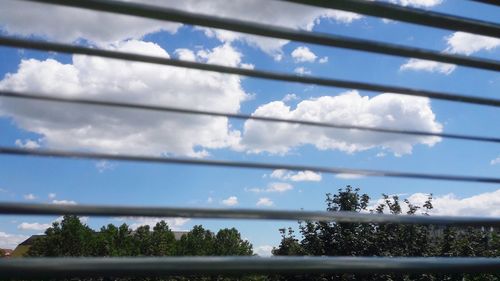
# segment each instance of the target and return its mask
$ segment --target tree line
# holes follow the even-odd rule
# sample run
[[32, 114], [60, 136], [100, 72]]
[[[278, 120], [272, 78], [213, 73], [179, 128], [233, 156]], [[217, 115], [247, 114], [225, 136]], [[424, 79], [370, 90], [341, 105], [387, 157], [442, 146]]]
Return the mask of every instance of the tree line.
[[[298, 223], [297, 232], [291, 227], [280, 229], [281, 241], [278, 247], [273, 249], [273, 254], [277, 256], [375, 256], [398, 257], [428, 257], [432, 256], [447, 257], [500, 257], [500, 237], [498, 229], [479, 227], [470, 227], [462, 228], [431, 225], [344, 223], [306, 221]], [[414, 205], [406, 199], [402, 201], [398, 196], [390, 196], [383, 194], [383, 202], [370, 209], [370, 197], [366, 194], [360, 194], [359, 189], [348, 186], [335, 193], [326, 195], [326, 210], [333, 212], [339, 211], [366, 212], [379, 214], [386, 213], [397, 215], [428, 215], [433, 208], [431, 194], [422, 206]], [[450, 280], [500, 280], [500, 275], [485, 274], [476, 276], [464, 274], [420, 274], [416, 275], [408, 274], [380, 274], [376, 275], [338, 274], [339, 275], [293, 276], [282, 277], [281, 280]]]
[[[321, 222], [313, 221], [300, 221], [296, 227], [286, 227], [279, 229], [281, 236], [281, 243], [271, 251], [274, 256], [366, 256], [421, 257], [436, 256], [445, 257], [500, 257], [500, 237], [497, 229], [474, 227], [462, 228], [427, 225]], [[205, 229], [200, 225], [195, 226], [178, 240], [164, 221], [158, 222], [152, 229], [147, 225], [138, 227], [134, 232], [126, 223], [118, 227], [111, 224], [104, 226], [96, 232], [83, 223], [75, 216], [65, 216], [61, 222], [56, 222], [47, 230], [42, 238], [35, 240], [28, 252], [28, 256], [247, 256], [254, 255], [251, 243], [243, 239], [237, 228], [222, 229], [215, 233]], [[361, 194], [359, 189], [348, 186], [335, 193], [326, 195], [326, 210], [331, 212], [344, 211], [356, 212], [389, 213], [395, 215], [429, 215], [433, 207], [431, 194], [421, 207], [396, 196], [383, 195], [383, 202], [371, 208], [370, 197], [366, 194]], [[375, 280], [500, 280], [500, 275], [488, 274], [478, 275], [456, 274], [373, 274], [369, 275], [351, 274], [321, 274], [319, 275], [264, 275], [236, 278], [242, 280]], [[167, 279], [182, 280], [227, 280], [221, 277], [198, 277], [184, 279], [180, 277]]]
[[230, 255], [234, 256], [253, 255], [252, 243], [242, 239], [239, 231], [234, 228], [227, 228], [219, 230], [216, 234], [204, 228], [200, 225], [196, 225], [189, 231], [176, 240], [174, 234], [165, 221], [160, 221], [151, 229], [149, 225], [140, 226], [134, 231], [125, 223], [117, 227], [111, 223], [103, 227], [97, 232], [81, 222], [77, 216], [68, 215], [63, 217], [62, 222], [54, 222], [52, 226], [45, 231], [45, 235], [35, 240], [26, 254], [33, 257], [42, 256], [52, 257], [63, 256], [107, 256], [111, 257], [122, 256], [223, 256]]

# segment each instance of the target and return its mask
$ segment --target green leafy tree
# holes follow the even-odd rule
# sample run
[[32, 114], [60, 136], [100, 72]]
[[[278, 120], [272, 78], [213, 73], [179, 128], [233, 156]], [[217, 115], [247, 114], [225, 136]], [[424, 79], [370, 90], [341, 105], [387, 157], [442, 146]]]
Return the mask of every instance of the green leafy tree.
[[126, 223], [121, 225], [122, 226], [117, 227], [111, 224], [106, 225], [108, 226], [103, 226], [100, 231], [97, 235], [97, 244], [98, 256], [129, 256], [136, 252], [134, 248], [134, 243], [133, 238], [131, 235], [131, 230]]
[[228, 228], [219, 230], [214, 240], [214, 250], [213, 255], [220, 256], [244, 256], [253, 255], [252, 243], [250, 245], [249, 241], [241, 239], [240, 233], [234, 228], [229, 229]]
[[214, 237], [213, 233], [208, 230], [204, 229], [201, 225], [195, 225], [193, 229], [186, 234], [182, 236], [180, 240], [178, 249], [177, 254], [181, 256], [207, 256], [213, 254], [214, 244]]
[[54, 222], [52, 226], [45, 231], [45, 236], [34, 241], [27, 254], [30, 256], [91, 256], [95, 254], [95, 232], [87, 226], [81, 223], [80, 219], [76, 216], [66, 215], [61, 222]]
[[162, 220], [156, 224], [151, 235], [151, 243], [152, 255], [157, 256], [170, 256], [176, 254], [176, 241], [173, 233], [168, 226], [165, 221]]
[[[479, 256], [498, 257], [500, 249], [498, 233], [492, 229], [478, 228], [461, 229], [437, 226], [401, 224], [367, 224], [307, 221], [299, 222], [300, 238], [296, 237], [292, 228], [283, 228], [279, 230], [282, 237], [280, 245], [272, 251], [274, 255], [349, 256]], [[422, 206], [414, 205], [407, 200], [401, 201], [398, 196], [382, 195], [382, 202], [373, 208], [369, 210], [369, 196], [365, 194], [360, 194], [359, 189], [348, 186], [343, 189], [339, 189], [337, 194], [326, 194], [326, 201], [327, 211], [334, 212], [340, 211], [382, 213], [402, 215], [405, 209], [407, 215], [428, 215], [433, 207], [431, 194]], [[371, 275], [345, 274], [325, 275], [275, 276], [279, 280], [500, 280], [500, 276], [488, 274], [474, 276], [463, 274], [446, 275], [420, 274], [383, 274]]]
[[149, 225], [146, 225], [138, 227], [133, 235], [133, 239], [134, 249], [133, 255], [142, 256], [149, 256], [153, 255], [153, 243], [152, 236]]

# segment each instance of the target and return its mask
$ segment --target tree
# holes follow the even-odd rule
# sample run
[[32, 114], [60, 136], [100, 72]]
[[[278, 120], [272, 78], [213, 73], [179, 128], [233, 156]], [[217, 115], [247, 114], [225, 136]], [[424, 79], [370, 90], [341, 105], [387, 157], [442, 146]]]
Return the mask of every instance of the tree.
[[101, 227], [100, 232], [96, 234], [97, 246], [96, 245], [97, 252], [96, 256], [129, 256], [137, 252], [134, 248], [135, 246], [132, 235], [131, 236], [132, 231], [125, 223], [118, 227], [117, 227], [112, 224], [109, 224], [106, 226]]
[[228, 228], [219, 230], [215, 238], [214, 250], [213, 255], [220, 256], [244, 256], [253, 255], [252, 243], [250, 245], [249, 241], [241, 239], [240, 233], [234, 228], [229, 229]]
[[[302, 246], [296, 238], [293, 230], [291, 227], [287, 229], [285, 228], [279, 229], [282, 238], [280, 244], [277, 248], [273, 248], [272, 254], [276, 256], [297, 256], [304, 255], [308, 250], [303, 249], [303, 244]], [[315, 251], [311, 247], [306, 247], [312, 251]], [[322, 246], [318, 245], [316, 246], [319, 248]], [[315, 239], [319, 242], [320, 244], [319, 239]]]
[[82, 224], [80, 220], [77, 216], [68, 215], [63, 217], [61, 223], [55, 221], [52, 226], [45, 231], [45, 237], [35, 240], [28, 252], [28, 256], [92, 256], [95, 252], [95, 232], [86, 225]]
[[165, 221], [162, 220], [156, 224], [151, 235], [151, 245], [152, 255], [157, 256], [170, 256], [175, 254], [176, 250], [176, 241], [173, 232], [169, 228]]
[[[499, 234], [491, 229], [479, 228], [458, 229], [449, 227], [422, 225], [396, 224], [368, 224], [307, 221], [299, 222], [300, 238], [296, 237], [292, 228], [283, 228], [279, 229], [282, 238], [279, 246], [273, 250], [273, 255], [352, 256], [481, 256], [498, 257], [500, 252]], [[366, 194], [360, 194], [359, 189], [348, 186], [343, 189], [339, 189], [337, 194], [326, 194], [326, 210], [332, 212], [343, 211], [381, 213], [389, 213], [395, 215], [400, 215], [406, 210], [406, 215], [428, 215], [432, 207], [432, 195], [428, 196], [427, 201], [421, 206], [414, 205], [407, 200], [401, 201], [398, 196], [382, 195], [382, 202], [373, 209], [369, 209], [370, 197]], [[499, 280], [498, 276], [489, 275], [471, 276], [462, 274], [444, 275], [418, 274], [420, 275], [402, 274], [398, 275], [390, 274], [364, 276], [353, 274], [336, 274], [338, 275], [294, 276], [282, 276], [276, 278], [287, 280]]]
[[149, 256], [153, 255], [153, 243], [152, 236], [150, 231], [150, 227], [149, 225], [146, 225], [138, 227], [133, 235], [134, 247], [135, 251], [134, 251], [133, 255], [142, 256]]
[[206, 230], [200, 225], [195, 225], [193, 229], [186, 234], [182, 236], [179, 242], [179, 246], [177, 254], [181, 256], [207, 256], [213, 254], [214, 242], [214, 238], [213, 233], [208, 230]]

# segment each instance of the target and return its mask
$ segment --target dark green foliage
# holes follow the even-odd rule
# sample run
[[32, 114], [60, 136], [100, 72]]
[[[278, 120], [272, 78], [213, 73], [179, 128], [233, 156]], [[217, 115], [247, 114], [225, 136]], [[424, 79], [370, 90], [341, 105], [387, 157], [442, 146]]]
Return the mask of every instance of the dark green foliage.
[[61, 222], [54, 222], [52, 226], [45, 231], [46, 236], [35, 241], [28, 251], [28, 256], [47, 256], [51, 257], [62, 256], [92, 256], [96, 254], [96, 245], [95, 232], [87, 226], [81, 223], [78, 217], [74, 216], [65, 216]]
[[158, 222], [151, 231], [149, 226], [140, 226], [133, 232], [126, 223], [118, 227], [111, 224], [102, 227], [97, 233], [84, 224], [75, 216], [65, 216], [61, 223], [56, 222], [45, 231], [45, 236], [35, 240], [28, 252], [27, 256], [170, 256], [179, 255], [183, 256], [236, 255], [253, 255], [252, 245], [248, 241], [241, 239], [241, 235], [235, 228], [227, 229], [221, 229], [216, 235], [212, 232], [204, 229], [201, 225], [194, 226], [192, 230], [183, 235], [177, 242], [174, 235], [165, 221]]
[[[279, 229], [281, 236], [280, 245], [272, 250], [275, 256], [298, 256], [303, 255], [320, 256], [473, 256], [500, 257], [500, 236], [496, 230], [481, 228], [461, 228], [421, 225], [344, 223], [305, 221], [298, 224], [298, 236], [291, 227]], [[125, 224], [118, 227], [111, 224], [103, 227], [97, 233], [82, 223], [76, 216], [65, 216], [61, 223], [55, 223], [46, 232], [45, 236], [35, 241], [27, 254], [31, 256], [212, 256], [239, 255], [253, 255], [252, 245], [248, 241], [241, 239], [240, 233], [234, 228], [220, 230], [215, 234], [199, 225], [195, 226], [177, 241], [173, 233], [164, 221], [157, 223], [152, 229], [148, 226], [142, 226], [133, 231]], [[417, 206], [406, 200], [401, 201], [398, 196], [383, 195], [382, 202], [372, 210], [369, 208], [370, 198], [365, 194], [360, 194], [358, 190], [348, 186], [334, 194], [326, 194], [326, 211], [343, 211], [400, 214], [405, 210], [407, 215], [427, 215], [432, 208], [432, 196], [421, 206]], [[172, 277], [165, 279], [151, 278], [146, 280], [308, 280], [473, 280], [500, 280], [498, 275], [436, 274], [380, 274], [376, 275], [338, 274], [337, 275], [251, 276], [242, 277], [202, 276]]]
[[214, 240], [215, 243], [213, 249], [214, 250], [213, 255], [218, 256], [230, 256], [228, 255], [244, 256], [253, 255], [252, 245], [246, 240], [242, 240], [239, 232], [235, 228], [227, 229], [228, 228], [219, 230]]
[[[160, 221], [151, 230], [149, 226], [142, 226], [133, 231], [125, 223], [118, 227], [111, 224], [102, 227], [97, 233], [84, 224], [75, 216], [65, 216], [61, 223], [55, 223], [45, 231], [45, 235], [35, 240], [28, 251], [27, 256], [172, 256], [176, 255], [187, 256], [235, 255], [239, 256], [248, 255], [253, 255], [252, 245], [247, 241], [242, 239], [240, 234], [235, 228], [219, 230], [217, 234], [205, 229], [200, 225], [194, 226], [192, 230], [183, 235], [178, 242], [166, 222]], [[224, 278], [220, 276], [209, 277], [201, 276], [193, 276], [189, 277], [149, 278], [136, 280], [227, 280], [236, 280], [233, 278]], [[236, 278], [238, 280], [265, 280], [262, 276], [249, 276]], [[117, 280], [124, 281], [129, 279], [123, 278], [117, 279], [113, 278], [97, 279], [98, 280]]]
[[207, 256], [213, 254], [214, 241], [214, 237], [213, 233], [208, 230], [206, 230], [200, 225], [195, 225], [189, 233], [181, 237], [179, 244], [178, 255], [185, 256]]
[[[292, 228], [284, 229], [279, 229], [282, 236], [281, 244], [272, 251], [274, 255], [287, 256], [301, 255], [322, 256], [479, 256], [496, 257], [500, 256], [500, 241], [498, 233], [492, 229], [472, 228], [461, 229], [446, 227], [422, 225], [382, 224], [366, 224], [305, 221], [299, 222], [300, 240], [296, 237]], [[421, 206], [412, 205], [408, 200], [401, 201], [398, 196], [383, 195], [383, 202], [370, 211], [369, 204], [370, 198], [365, 194], [360, 194], [359, 189], [348, 186], [344, 189], [339, 189], [337, 194], [326, 194], [327, 211], [342, 211], [387, 213], [400, 216], [403, 212], [402, 203], [406, 205], [407, 215], [427, 215], [432, 208], [432, 195], [429, 195], [428, 200]], [[369, 275], [341, 274], [342, 275], [300, 276], [282, 276], [276, 278], [283, 280], [500, 280], [499, 276], [488, 275], [474, 276], [460, 274], [456, 275], [439, 275], [424, 274], [412, 275], [408, 274], [400, 275], [389, 274], [368, 276]]]

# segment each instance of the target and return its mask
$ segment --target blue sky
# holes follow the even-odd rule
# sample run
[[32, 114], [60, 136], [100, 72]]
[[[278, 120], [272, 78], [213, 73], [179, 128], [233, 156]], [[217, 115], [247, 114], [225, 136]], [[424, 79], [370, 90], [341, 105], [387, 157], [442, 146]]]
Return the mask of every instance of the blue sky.
[[[240, 160], [467, 175], [500, 176], [500, 150], [497, 145], [443, 139], [359, 133], [253, 122], [84, 107], [8, 101], [3, 98], [0, 102], [0, 145], [36, 149], [51, 148]], [[493, 136], [499, 136], [498, 109], [395, 95], [279, 82], [163, 67], [0, 47], [0, 89], [27, 90], [58, 95], [186, 107], [331, 122], [349, 122], [359, 125], [377, 126]], [[381, 193], [402, 195], [418, 203], [430, 192], [436, 196], [434, 214], [500, 216], [500, 190], [498, 185], [382, 178], [359, 178], [302, 172], [251, 170], [93, 161], [27, 158], [2, 156], [0, 160], [0, 201], [35, 202], [58, 204], [106, 204], [243, 208], [297, 209], [323, 210], [325, 195], [349, 184], [359, 187], [376, 201]], [[1, 34], [83, 44], [105, 48], [234, 66], [406, 86], [494, 98], [499, 98], [500, 76], [493, 72], [442, 64], [262, 38], [234, 33], [64, 8], [50, 8], [51, 18], [46, 17], [48, 6], [8, 0], [0, 12]], [[229, 5], [222, 1], [212, 1], [172, 3], [177, 8], [200, 12], [214, 13], [272, 24], [383, 41], [499, 60], [500, 40], [463, 33], [423, 27], [347, 13], [273, 2], [263, 7], [262, 1], [253, 0]], [[278, 227], [294, 226], [296, 222], [267, 222], [170, 219], [169, 223], [175, 229], [189, 229], [196, 224], [202, 224], [215, 231], [222, 227], [236, 227], [251, 241], [258, 252], [264, 254], [279, 243]], [[57, 217], [2, 216], [0, 220], [0, 247], [11, 247], [31, 234], [39, 233]], [[458, 15], [498, 22], [496, 8], [467, 1], [413, 0], [397, 0], [398, 4], [415, 6]], [[118, 224], [124, 221], [135, 226], [156, 221], [151, 219], [92, 218], [86, 219], [89, 225], [96, 228], [106, 223]]]

